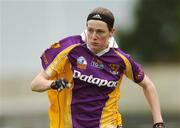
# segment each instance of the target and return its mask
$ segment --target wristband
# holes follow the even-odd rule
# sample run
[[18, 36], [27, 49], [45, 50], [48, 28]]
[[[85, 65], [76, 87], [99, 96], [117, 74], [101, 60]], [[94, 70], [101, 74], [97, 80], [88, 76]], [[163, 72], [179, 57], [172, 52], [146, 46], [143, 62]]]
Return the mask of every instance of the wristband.
[[153, 128], [165, 128], [165, 126], [163, 122], [157, 122], [159, 123], [155, 123], [153, 126]]

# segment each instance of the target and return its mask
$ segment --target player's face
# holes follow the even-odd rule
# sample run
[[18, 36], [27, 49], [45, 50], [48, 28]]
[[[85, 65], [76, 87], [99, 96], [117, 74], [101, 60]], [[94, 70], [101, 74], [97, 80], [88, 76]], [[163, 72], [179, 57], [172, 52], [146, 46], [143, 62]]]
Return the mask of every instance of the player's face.
[[88, 45], [90, 48], [92, 52], [97, 53], [108, 47], [108, 40], [112, 35], [114, 31], [114, 29], [111, 31], [109, 31], [109, 30], [106, 23], [102, 21], [98, 20], [89, 20], [87, 23], [87, 39], [88, 39], [87, 41]]

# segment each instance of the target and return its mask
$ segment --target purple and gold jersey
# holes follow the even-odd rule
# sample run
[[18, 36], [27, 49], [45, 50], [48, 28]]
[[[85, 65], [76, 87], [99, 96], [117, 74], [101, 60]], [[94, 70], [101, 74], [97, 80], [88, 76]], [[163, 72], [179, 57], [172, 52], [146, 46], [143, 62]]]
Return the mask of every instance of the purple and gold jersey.
[[[49, 111], [50, 123], [50, 128], [113, 128], [117, 126], [122, 124], [121, 116], [118, 110], [118, 104], [120, 96], [120, 85], [122, 78], [124, 74], [135, 82], [138, 83], [142, 81], [144, 77], [144, 73], [141, 67], [127, 54], [116, 48], [108, 48], [103, 54], [99, 55], [94, 54], [88, 49], [87, 44], [82, 41], [81, 38], [77, 40], [77, 36], [73, 37], [66, 38], [63, 42], [67, 42], [66, 47], [64, 46], [49, 65], [43, 66], [47, 74], [53, 79], [58, 79], [63, 77], [69, 81], [73, 85], [69, 88], [66, 88], [60, 92], [53, 90], [49, 90], [49, 97], [51, 104]], [[43, 56], [48, 56], [48, 52], [45, 52]], [[46, 62], [45, 61], [42, 57], [42, 62]]]

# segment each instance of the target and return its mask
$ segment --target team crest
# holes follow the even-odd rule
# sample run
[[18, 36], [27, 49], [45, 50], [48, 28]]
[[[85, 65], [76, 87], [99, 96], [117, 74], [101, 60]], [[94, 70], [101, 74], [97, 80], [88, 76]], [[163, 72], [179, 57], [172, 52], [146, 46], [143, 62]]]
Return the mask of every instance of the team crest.
[[93, 59], [91, 62], [91, 66], [101, 69], [105, 68], [104, 67], [104, 66], [101, 60], [94, 58]]
[[115, 64], [109, 64], [110, 70], [110, 71], [113, 75], [117, 75], [119, 72], [118, 73], [119, 67], [119, 65]]
[[87, 63], [86, 59], [82, 56], [81, 56], [77, 58], [77, 67], [80, 69], [86, 69], [87, 67]]

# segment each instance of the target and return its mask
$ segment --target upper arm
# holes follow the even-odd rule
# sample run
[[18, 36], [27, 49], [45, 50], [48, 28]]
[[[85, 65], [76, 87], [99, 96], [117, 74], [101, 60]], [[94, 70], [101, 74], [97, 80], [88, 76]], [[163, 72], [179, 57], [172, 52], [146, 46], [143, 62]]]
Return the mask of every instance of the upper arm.
[[47, 71], [43, 70], [39, 73], [39, 76], [44, 78], [45, 79], [49, 80], [50, 78], [50, 76], [45, 72]]
[[36, 84], [44, 80], [49, 80], [50, 78], [50, 76], [43, 70], [41, 70], [38, 75], [34, 78], [31, 84], [33, 86], [38, 85]]
[[143, 80], [139, 83], [138, 84], [142, 87], [147, 85], [148, 84], [148, 80], [146, 75], [145, 75]]
[[145, 88], [149, 87], [148, 88], [154, 87], [154, 85], [150, 78], [146, 75], [145, 75], [143, 80], [139, 83], [138, 84], [145, 89]]
[[33, 91], [42, 92], [47, 90], [50, 89], [50, 86], [52, 82], [50, 79], [50, 78], [43, 69], [33, 80], [31, 83], [31, 90]]

